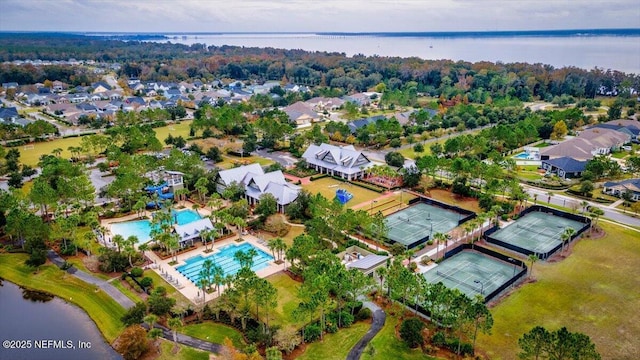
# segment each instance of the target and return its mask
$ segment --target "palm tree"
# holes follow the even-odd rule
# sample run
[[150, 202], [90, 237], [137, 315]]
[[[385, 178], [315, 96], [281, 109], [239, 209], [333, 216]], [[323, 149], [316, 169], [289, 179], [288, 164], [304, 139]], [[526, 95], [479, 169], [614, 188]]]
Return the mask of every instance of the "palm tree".
[[183, 325], [181, 319], [176, 317], [173, 317], [168, 319], [168, 325], [169, 327], [172, 331], [173, 335], [174, 347], [177, 347], [177, 335], [178, 329], [180, 329]]
[[211, 273], [212, 279], [213, 277], [213, 282], [216, 286], [216, 290], [218, 291], [218, 296], [220, 296], [221, 292], [221, 286], [224, 282], [225, 281], [225, 277], [224, 270], [219, 265], [215, 264], [212, 268]]
[[561, 235], [562, 245], [562, 250], [564, 253], [565, 242], [567, 245], [571, 237], [575, 234], [576, 230], [570, 227], [567, 227]]
[[60, 157], [61, 153], [62, 153], [63, 149], [59, 148], [56, 148], [52, 150], [52, 152], [56, 157]]
[[235, 253], [234, 255], [234, 259], [240, 264], [241, 268], [251, 268], [254, 262], [254, 257], [258, 255], [257, 251], [253, 248], [249, 248], [246, 252], [241, 250]]
[[533, 268], [534, 263], [538, 261], [539, 259], [537, 255], [535, 254], [530, 254], [528, 257], [529, 263], [530, 261], [529, 278], [532, 276]]
[[533, 196], [534, 201], [534, 205], [538, 203], [537, 202], [538, 194], [536, 193], [534, 193]]
[[124, 242], [124, 249], [126, 254], [127, 254], [129, 262], [131, 268], [133, 268], [132, 259], [132, 255], [136, 253], [136, 249], [135, 246], [138, 242], [138, 238], [136, 237], [137, 236], [131, 235]]
[[122, 235], [118, 234], [116, 234], [112, 239], [113, 243], [116, 245], [118, 253], [122, 252], [121, 251], [121, 246], [124, 245], [126, 240], [125, 239]]
[[[147, 336], [153, 340], [154, 346], [157, 341], [157, 339], [161, 337], [162, 335], [162, 330], [158, 328], [151, 328], [147, 334]], [[161, 347], [159, 345], [158, 348], [158, 353], [162, 352], [161, 351]]]
[[271, 250], [272, 254], [273, 257], [276, 258], [275, 252], [276, 250], [276, 242], [277, 238], [276, 238], [269, 240], [267, 243], [267, 247]]
[[213, 243], [213, 240], [215, 233], [213, 229], [205, 229], [200, 232], [200, 237], [202, 241], [205, 246], [205, 251], [207, 251], [208, 250], [207, 243], [211, 239]]
[[436, 243], [437, 257], [438, 258], [440, 258], [439, 253], [439, 248], [440, 244], [445, 242], [446, 238], [446, 235], [443, 233], [439, 232], [434, 235], [434, 239]]
[[580, 203], [580, 205], [582, 208], [582, 212], [583, 214], [586, 213], [586, 209], [588, 208], [589, 204], [590, 203], [584, 200]]
[[150, 315], [145, 316], [143, 320], [144, 322], [148, 324], [150, 330], [154, 328], [154, 324], [157, 322], [158, 318], [157, 316], [153, 314], [148, 314]]
[[243, 218], [239, 217], [236, 217], [232, 219], [232, 224], [237, 227], [238, 235], [238, 239], [240, 240], [242, 239], [241, 234], [242, 236], [242, 230], [247, 224], [245, 220]]
[[202, 268], [199, 273], [200, 278], [199, 279], [197, 283], [197, 286], [202, 290], [203, 294], [203, 305], [206, 304], [206, 290], [209, 286], [209, 275], [204, 268]]
[[201, 207], [199, 204], [195, 203], [192, 205], [192, 209], [199, 215], [198, 209]]
[[547, 198], [548, 204], [550, 204], [551, 197], [552, 198], [555, 194], [553, 192], [549, 191], [548, 193], [547, 191], [548, 200]]

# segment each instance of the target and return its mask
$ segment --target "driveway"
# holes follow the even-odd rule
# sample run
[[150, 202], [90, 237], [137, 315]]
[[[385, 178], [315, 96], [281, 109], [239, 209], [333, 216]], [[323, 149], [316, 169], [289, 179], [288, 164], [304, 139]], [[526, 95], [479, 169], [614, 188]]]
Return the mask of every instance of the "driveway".
[[269, 152], [264, 149], [254, 151], [255, 153], [261, 157], [266, 158], [278, 163], [284, 167], [289, 167], [295, 165], [299, 160], [297, 159], [287, 152], [283, 152], [279, 151]]

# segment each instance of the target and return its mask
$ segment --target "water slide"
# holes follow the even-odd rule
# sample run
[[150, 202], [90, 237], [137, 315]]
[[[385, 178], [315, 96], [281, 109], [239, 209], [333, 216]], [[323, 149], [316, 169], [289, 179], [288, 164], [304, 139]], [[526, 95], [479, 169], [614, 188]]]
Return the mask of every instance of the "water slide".
[[[158, 194], [159, 199], [165, 200], [174, 198], [174, 194], [172, 192], [168, 192], [164, 193], [161, 191], [169, 185], [166, 182], [156, 186], [149, 186], [144, 189], [149, 192], [154, 192]], [[147, 203], [147, 207], [150, 208], [155, 208], [157, 204], [158, 205], [162, 206], [154, 201], [152, 201]]]

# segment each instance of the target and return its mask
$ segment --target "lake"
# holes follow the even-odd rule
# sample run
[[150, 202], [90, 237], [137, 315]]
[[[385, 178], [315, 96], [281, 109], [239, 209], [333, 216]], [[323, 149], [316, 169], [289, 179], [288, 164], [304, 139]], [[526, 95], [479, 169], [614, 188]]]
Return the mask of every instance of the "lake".
[[632, 31], [630, 35], [588, 35], [578, 34], [570, 36], [546, 35], [542, 32], [534, 35], [521, 34], [512, 36], [497, 36], [485, 35], [469, 36], [443, 35], [437, 36], [412, 34], [389, 36], [382, 34], [366, 34], [358, 35], [350, 34], [276, 33], [164, 34], [168, 39], [150, 41], [178, 43], [190, 45], [198, 43], [217, 46], [228, 45], [251, 47], [267, 47], [343, 53], [350, 57], [356, 54], [407, 57], [416, 57], [433, 60], [442, 59], [460, 60], [472, 62], [485, 61], [509, 63], [520, 62], [549, 64], [555, 67], [572, 66], [587, 69], [600, 68], [640, 74], [640, 35]]
[[[93, 359], [100, 360], [123, 359], [110, 345], [105, 342], [95, 324], [83, 310], [56, 297], [47, 296], [37, 292], [24, 291], [18, 286], [7, 281], [2, 281], [0, 288], [0, 335], [3, 345], [0, 349], [0, 359], [25, 360], [53, 360], [57, 359], [74, 360]], [[31, 349], [5, 349], [5, 340], [22, 340], [31, 342]], [[90, 348], [79, 349], [79, 347], [90, 343]], [[50, 347], [35, 349], [37, 341], [40, 347]], [[51, 347], [65, 345], [65, 349]], [[47, 340], [62, 341], [54, 343]], [[25, 296], [33, 300], [24, 299]]]

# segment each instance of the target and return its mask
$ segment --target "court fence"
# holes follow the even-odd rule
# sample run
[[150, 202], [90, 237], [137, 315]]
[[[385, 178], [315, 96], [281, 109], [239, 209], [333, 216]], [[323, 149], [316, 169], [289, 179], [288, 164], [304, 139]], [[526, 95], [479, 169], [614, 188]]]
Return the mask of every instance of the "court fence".
[[418, 196], [408, 202], [408, 205], [412, 205], [419, 202], [438, 207], [458, 213], [462, 215], [457, 224], [460, 225], [474, 218], [478, 215], [476, 213], [469, 210], [464, 209], [457, 206], [451, 205], [429, 198], [428, 198], [416, 193], [412, 193]]
[[[502, 247], [528, 256], [534, 254], [541, 260], [546, 260], [563, 246], [562, 242], [550, 250], [544, 253], [536, 252], [496, 238], [491, 235], [500, 229], [497, 225], [485, 231], [484, 235], [484, 239], [488, 242]], [[555, 209], [539, 205], [535, 205], [526, 209], [521, 212], [519, 218], [524, 216], [532, 212], [544, 212], [552, 214], [556, 216], [580, 222], [585, 224], [582, 228], [575, 232], [567, 242], [570, 243], [591, 227], [591, 219], [587, 217], [569, 213]]]
[[462, 244], [457, 247], [445, 253], [444, 260], [445, 260], [465, 250], [473, 250], [512, 264], [516, 267], [521, 267], [520, 271], [516, 273], [513, 277], [490, 293], [484, 297], [484, 302], [487, 303], [503, 291], [523, 277], [527, 275], [528, 269], [526, 263], [519, 259], [510, 257], [490, 249], [473, 244]]

